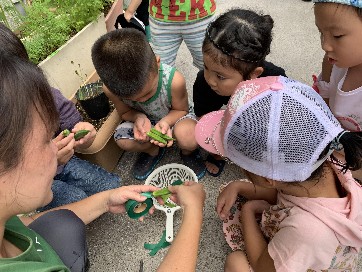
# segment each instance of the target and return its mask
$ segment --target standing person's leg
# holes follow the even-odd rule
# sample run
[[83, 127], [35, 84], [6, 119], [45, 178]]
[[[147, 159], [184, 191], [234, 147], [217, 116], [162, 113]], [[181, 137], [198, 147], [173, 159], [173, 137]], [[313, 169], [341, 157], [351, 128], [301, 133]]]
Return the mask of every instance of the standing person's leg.
[[148, 41], [150, 42], [151, 40], [151, 36], [149, 22], [149, 10], [148, 12], [149, 6], [149, 0], [142, 0], [142, 1], [139, 7], [137, 8], [136, 13], [136, 17], [144, 23], [145, 27], [146, 36]]
[[87, 196], [89, 196], [103, 191], [117, 188], [120, 186], [121, 180], [119, 176], [113, 173], [107, 171], [101, 167], [93, 164], [85, 160], [80, 159], [75, 156], [73, 156], [68, 162], [65, 166], [61, 174], [55, 176], [68, 184], [68, 185], [76, 187], [80, 189], [85, 192]]
[[66, 266], [73, 272], [82, 272], [87, 271], [89, 267], [88, 254], [85, 233], [85, 225], [82, 220], [77, 217], [71, 210], [57, 210], [46, 213], [29, 224], [29, 228], [33, 230], [43, 237], [54, 250]]
[[154, 19], [151, 16], [149, 19], [151, 34], [151, 45], [153, 50], [156, 55], [160, 56], [161, 62], [165, 63], [174, 67], [175, 66], [176, 56], [182, 41], [182, 37], [180, 31], [180, 24], [178, 23], [161, 22]]
[[214, 16], [210, 16], [206, 18], [195, 22], [187, 23], [182, 24], [181, 30], [182, 34], [182, 37], [186, 44], [193, 58], [193, 62], [194, 66], [201, 70], [204, 66], [203, 61], [202, 47], [203, 41], [205, 37], [205, 34], [208, 24], [214, 20]]

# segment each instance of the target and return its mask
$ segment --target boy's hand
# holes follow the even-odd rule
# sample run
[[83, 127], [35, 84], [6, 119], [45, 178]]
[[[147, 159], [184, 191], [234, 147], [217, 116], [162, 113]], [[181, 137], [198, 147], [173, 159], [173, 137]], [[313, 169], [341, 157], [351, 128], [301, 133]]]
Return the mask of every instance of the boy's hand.
[[75, 142], [75, 148], [79, 147], [80, 148], [86, 148], [90, 146], [93, 142], [96, 136], [96, 132], [97, 133], [94, 127], [91, 123], [87, 122], [80, 122], [76, 124], [72, 130], [73, 133], [75, 133], [80, 130], [89, 130], [89, 133], [79, 140]]
[[[154, 128], [161, 132], [163, 134], [165, 134], [171, 138], [172, 138], [172, 131], [169, 124], [167, 122], [160, 120], [155, 126]], [[161, 147], [166, 147], [164, 146], [171, 147], [173, 143], [173, 140], [168, 141], [167, 144], [164, 144], [157, 141], [153, 139], [151, 139], [150, 142]]]
[[183, 185], [169, 186], [168, 188], [169, 190], [172, 194], [171, 199], [185, 209], [187, 208], [196, 209], [203, 209], [206, 194], [204, 190], [204, 186], [202, 184], [191, 181], [186, 181]]
[[141, 116], [137, 117], [134, 123], [134, 136], [135, 140], [142, 142], [148, 142], [149, 140], [149, 138], [146, 133], [150, 130], [152, 126], [150, 120], [145, 116]]
[[75, 144], [74, 133], [70, 133], [68, 136], [64, 137], [63, 133], [61, 132], [57, 137], [53, 139], [53, 141], [56, 145], [58, 149], [57, 155], [58, 165], [62, 165], [67, 163], [70, 160], [74, 153], [74, 146]]
[[217, 199], [216, 211], [218, 215], [221, 220], [224, 220], [229, 216], [231, 207], [235, 202], [238, 196], [238, 181], [234, 181], [227, 185], [219, 195]]

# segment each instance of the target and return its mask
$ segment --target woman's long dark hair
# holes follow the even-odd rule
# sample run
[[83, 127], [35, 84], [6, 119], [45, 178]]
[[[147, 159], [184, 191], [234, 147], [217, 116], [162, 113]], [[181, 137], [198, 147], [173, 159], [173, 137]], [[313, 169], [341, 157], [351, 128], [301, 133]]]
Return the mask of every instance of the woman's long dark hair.
[[0, 147], [0, 174], [7, 172], [14, 168], [20, 163], [23, 153], [25, 141], [32, 129], [34, 114], [34, 110], [39, 114], [45, 125], [49, 133], [53, 133], [58, 126], [58, 113], [56, 109], [50, 87], [40, 68], [26, 60], [3, 52], [0, 55]]

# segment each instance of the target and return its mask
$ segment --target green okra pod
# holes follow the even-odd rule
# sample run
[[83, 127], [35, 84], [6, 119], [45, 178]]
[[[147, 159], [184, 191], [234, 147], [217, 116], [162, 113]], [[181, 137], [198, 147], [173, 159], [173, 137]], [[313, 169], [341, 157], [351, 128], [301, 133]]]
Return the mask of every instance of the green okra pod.
[[[169, 187], [164, 187], [166, 188], [163, 188], [159, 190], [153, 192], [152, 195], [155, 197], [164, 196], [162, 195], [167, 195], [169, 194], [168, 198], [171, 194], [171, 193], [168, 188]], [[183, 182], [179, 179], [171, 183], [171, 186], [179, 185], [183, 185]]]
[[154, 134], [152, 131], [148, 131], [150, 132], [147, 132], [147, 135], [154, 140], [164, 144], [167, 144], [167, 140], [163, 138], [158, 135]]
[[174, 140], [172, 141], [177, 140], [171, 137], [166, 134], [164, 134], [156, 129], [155, 128], [151, 128], [150, 132], [151, 132], [159, 136], [168, 141], [172, 140]]
[[70, 130], [66, 129], [62, 131], [62, 135], [65, 137], [66, 137], [70, 134]]
[[85, 136], [91, 131], [89, 130], [81, 130], [77, 131], [74, 135], [74, 137], [75, 141], [77, 141], [84, 137]]
[[[170, 202], [169, 203], [169, 198], [171, 195], [171, 193], [167, 187], [159, 190], [155, 191], [152, 193], [153, 197], [161, 197], [163, 200], [165, 206], [172, 208], [172, 207], [176, 207], [176, 205]], [[183, 185], [183, 183], [180, 179], [171, 183], [171, 186], [179, 185]]]
[[167, 195], [169, 194], [170, 196], [171, 192], [168, 190], [167, 186], [166, 188], [161, 189], [153, 192], [152, 195], [155, 197], [164, 196], [162, 195]]

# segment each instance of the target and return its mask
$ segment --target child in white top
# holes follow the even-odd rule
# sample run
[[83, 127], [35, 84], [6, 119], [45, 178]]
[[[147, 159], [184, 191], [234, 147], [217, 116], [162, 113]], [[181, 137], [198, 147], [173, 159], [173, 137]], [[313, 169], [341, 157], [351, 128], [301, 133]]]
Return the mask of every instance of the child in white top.
[[[165, 153], [165, 147], [171, 147], [175, 139], [180, 149], [180, 155], [184, 164], [193, 170], [199, 179], [205, 175], [206, 168], [199, 153], [198, 146], [193, 133], [196, 120], [192, 107], [189, 106], [185, 80], [181, 73], [171, 66], [160, 62], [159, 57], [155, 55], [142, 32], [131, 28], [125, 28], [110, 32], [100, 37], [92, 47], [92, 57], [93, 63], [105, 87], [105, 93], [114, 104], [119, 115], [124, 122], [117, 127], [114, 137], [118, 146], [127, 151], [140, 153], [132, 169], [133, 176], [139, 180], [145, 180], [152, 172]], [[147, 133], [153, 127], [160, 132], [174, 138], [166, 143], [159, 142], [149, 137]]]
[[[226, 109], [204, 115], [199, 121], [195, 130], [196, 139], [203, 148], [227, 158], [245, 170], [250, 182], [235, 181], [226, 186], [218, 198], [217, 211], [225, 226], [229, 221], [233, 220], [235, 209], [239, 209], [235, 225], [228, 225], [228, 230], [232, 233], [230, 242], [239, 243], [244, 252], [236, 250], [227, 257], [224, 271], [276, 271], [281, 272], [300, 271], [356, 271], [359, 251], [362, 245], [362, 188], [353, 178], [349, 170], [361, 169], [362, 163], [362, 133], [345, 131], [319, 95], [309, 86], [284, 77], [279, 76], [262, 78], [241, 82], [230, 99]], [[234, 205], [239, 194], [248, 199], [247, 203]], [[345, 149], [346, 161], [332, 151]]]
[[[314, 0], [315, 4], [315, 22], [321, 35], [321, 42], [322, 48], [325, 52], [325, 56], [323, 63], [322, 72], [316, 84], [320, 94], [325, 99], [333, 113], [340, 122], [343, 128], [352, 131], [362, 131], [362, 46], [362, 1], [336, 0], [331, 1], [321, 0]], [[362, 179], [362, 170], [358, 173], [354, 173], [355, 177]]]

